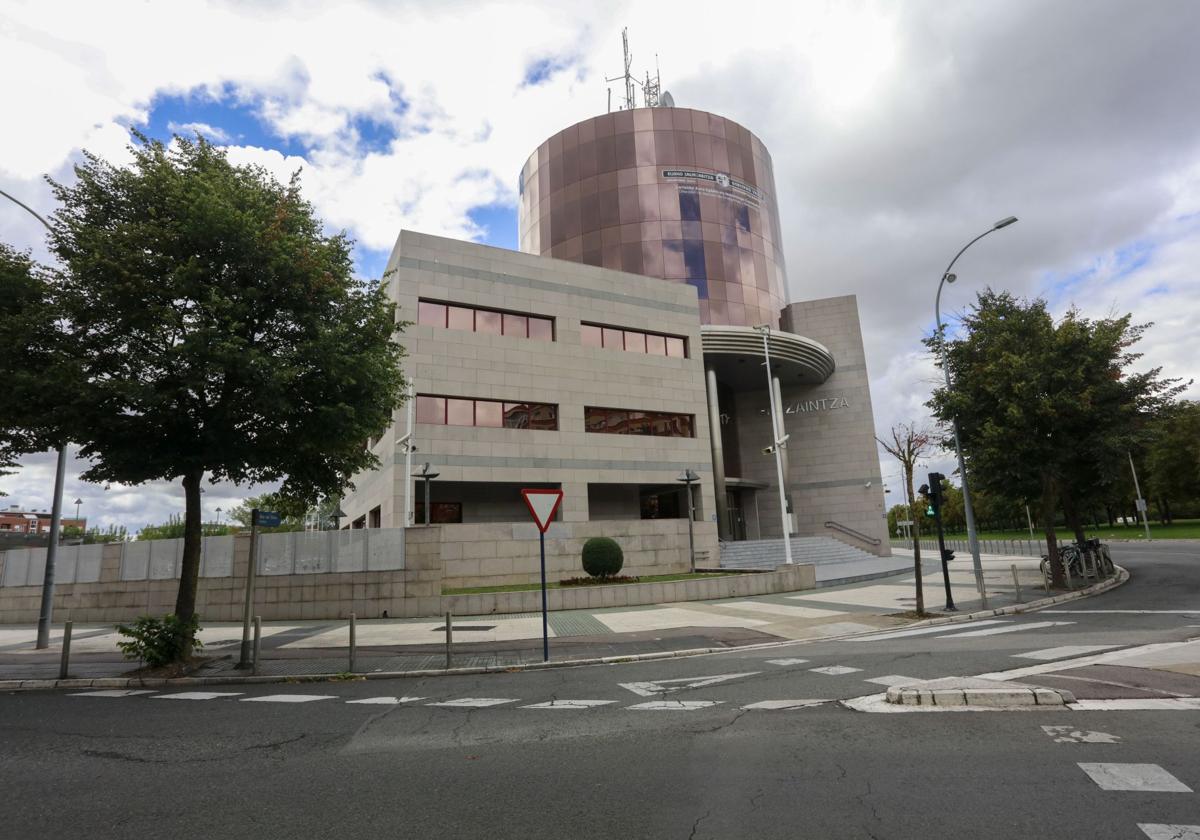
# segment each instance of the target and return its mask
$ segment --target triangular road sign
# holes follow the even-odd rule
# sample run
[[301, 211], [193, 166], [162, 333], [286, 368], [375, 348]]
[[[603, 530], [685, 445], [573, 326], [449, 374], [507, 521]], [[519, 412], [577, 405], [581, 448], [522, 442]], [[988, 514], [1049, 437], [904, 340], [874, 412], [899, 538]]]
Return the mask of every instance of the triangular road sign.
[[718, 675], [707, 677], [689, 677], [652, 681], [628, 683], [619, 683], [620, 686], [642, 696], [652, 696], [685, 689], [698, 688], [738, 678], [752, 676], [761, 672], [749, 672]]
[[522, 489], [521, 493], [540, 531], [544, 534], [552, 522], [563, 497], [563, 491], [559, 489]]

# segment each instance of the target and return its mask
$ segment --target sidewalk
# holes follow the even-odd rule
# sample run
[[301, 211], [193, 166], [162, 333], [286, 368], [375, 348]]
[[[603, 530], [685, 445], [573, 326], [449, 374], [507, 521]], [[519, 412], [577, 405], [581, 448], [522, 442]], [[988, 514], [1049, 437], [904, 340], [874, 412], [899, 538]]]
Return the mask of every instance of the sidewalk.
[[[787, 640], [819, 639], [900, 626], [914, 620], [901, 614], [915, 609], [912, 572], [862, 583], [765, 596], [584, 611], [552, 611], [548, 617], [551, 659], [558, 661], [749, 645]], [[260, 675], [340, 673], [349, 670], [347, 621], [282, 621], [263, 624]], [[357, 672], [402, 672], [445, 668], [445, 622], [436, 619], [372, 620], [357, 622]], [[470, 616], [453, 621], [453, 667], [497, 667], [542, 661], [541, 617], [538, 612], [495, 616]], [[56, 627], [48, 650], [34, 651], [36, 628], [25, 625], [0, 627], [0, 680], [58, 678], [62, 627]], [[78, 625], [73, 628], [70, 676], [84, 678], [128, 676], [137, 664], [123, 659], [115, 644], [121, 639], [111, 625]], [[986, 558], [984, 565], [990, 609], [1016, 604], [1010, 566], [1017, 565], [1024, 603], [1043, 596], [1037, 558]], [[193, 676], [235, 676], [241, 636], [241, 624], [207, 624], [199, 635], [209, 660]], [[952, 594], [961, 615], [981, 608], [969, 562], [956, 561], [950, 575]], [[927, 612], [942, 614], [944, 591], [940, 568], [922, 575]], [[912, 562], [900, 554], [893, 562]]]

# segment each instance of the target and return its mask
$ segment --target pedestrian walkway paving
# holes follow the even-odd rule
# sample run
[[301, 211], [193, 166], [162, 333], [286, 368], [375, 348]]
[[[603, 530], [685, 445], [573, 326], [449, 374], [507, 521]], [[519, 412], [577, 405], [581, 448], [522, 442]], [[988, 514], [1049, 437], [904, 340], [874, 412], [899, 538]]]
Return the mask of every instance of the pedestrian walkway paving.
[[[770, 641], [820, 639], [866, 632], [895, 630], [912, 621], [915, 582], [910, 574], [826, 589], [719, 600], [549, 613], [548, 628], [553, 659], [562, 660], [645, 654], [672, 650], [734, 647]], [[348, 670], [349, 629], [346, 620], [264, 622], [259, 673], [265, 675], [336, 673]], [[444, 619], [359, 619], [356, 630], [357, 651], [356, 670], [368, 672], [432, 670], [446, 667]], [[538, 612], [504, 615], [455, 618], [453, 667], [484, 668], [542, 661], [542, 620]], [[57, 678], [62, 631], [55, 629], [49, 650], [34, 651], [35, 627], [17, 626], [0, 628], [0, 679]], [[119, 676], [133, 670], [115, 647], [121, 638], [111, 625], [86, 625], [73, 628], [70, 675], [85, 678]], [[1037, 597], [1040, 578], [1035, 559], [996, 558], [985, 563], [989, 607], [1008, 606], [1016, 601], [1010, 565], [1016, 562], [1026, 601]], [[208, 661], [196, 675], [233, 674], [243, 632], [240, 624], [206, 624], [200, 635]], [[961, 613], [979, 609], [980, 602], [969, 566], [950, 572], [951, 590]], [[935, 612], [944, 605], [941, 571], [935, 568], [922, 574], [926, 608]], [[949, 628], [924, 628], [942, 633]]]

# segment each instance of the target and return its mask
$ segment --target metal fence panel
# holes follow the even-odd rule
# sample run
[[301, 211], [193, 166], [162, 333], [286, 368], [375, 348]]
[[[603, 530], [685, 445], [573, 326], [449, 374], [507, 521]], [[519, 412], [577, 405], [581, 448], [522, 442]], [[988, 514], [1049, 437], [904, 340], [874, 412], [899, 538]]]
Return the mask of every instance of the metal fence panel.
[[149, 557], [149, 578], [153, 580], [172, 579], [178, 577], [183, 539], [166, 539], [147, 541], [151, 547]]
[[295, 574], [326, 573], [332, 571], [333, 567], [331, 536], [333, 532], [317, 531], [295, 532], [294, 537]]
[[79, 551], [80, 546], [74, 545], [60, 545], [57, 553], [55, 567], [55, 583], [75, 583]]
[[367, 529], [339, 530], [334, 541], [335, 553], [334, 571], [341, 572], [364, 571], [366, 567], [365, 558]]
[[398, 570], [404, 568], [404, 539], [405, 535], [403, 529], [372, 529], [368, 533], [367, 569], [372, 571], [379, 570]]
[[79, 545], [78, 550], [75, 583], [94, 583], [100, 580], [103, 555], [105, 546], [101, 544]]
[[285, 575], [294, 573], [294, 559], [293, 532], [259, 534], [258, 557], [258, 574], [267, 575]]
[[200, 576], [212, 578], [231, 576], [233, 567], [234, 537], [230, 536], [207, 537], [202, 540], [202, 555]]
[[3, 585], [7, 587], [12, 586], [27, 586], [32, 549], [14, 549], [6, 552]]
[[149, 571], [150, 554], [152, 541], [136, 541], [125, 544], [122, 557], [120, 577], [121, 580], [143, 580], [147, 579]]

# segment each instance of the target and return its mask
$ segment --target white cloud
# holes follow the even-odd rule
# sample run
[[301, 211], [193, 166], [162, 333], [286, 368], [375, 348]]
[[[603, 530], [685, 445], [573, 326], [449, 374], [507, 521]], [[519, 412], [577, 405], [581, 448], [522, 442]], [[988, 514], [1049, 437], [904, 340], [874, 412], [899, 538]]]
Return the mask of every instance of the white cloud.
[[201, 122], [190, 122], [182, 123], [172, 121], [168, 123], [168, 130], [172, 133], [187, 137], [194, 135], [199, 135], [216, 144], [229, 144], [233, 139], [230, 134], [223, 129]]
[[[301, 168], [306, 193], [332, 227], [346, 227], [367, 249], [389, 249], [402, 226], [465, 239], [482, 234], [466, 214], [475, 206], [515, 200], [516, 173], [537, 144], [564, 126], [605, 109], [605, 77], [620, 70], [619, 28], [628, 21], [636, 71], [658, 64], [678, 103], [724, 114], [755, 130], [774, 154], [792, 293], [798, 299], [853, 292], [859, 296], [879, 428], [921, 416], [931, 370], [918, 340], [931, 327], [934, 286], [951, 254], [996, 219], [1014, 213], [1022, 222], [977, 244], [960, 262], [944, 307], [952, 313], [988, 283], [1024, 294], [1055, 292], [1048, 280], [1096, 269], [1070, 297], [1090, 314], [1132, 310], [1136, 319], [1157, 321], [1144, 343], [1145, 361], [1187, 378], [1197, 375], [1200, 340], [1188, 324], [1197, 303], [1198, 245], [1186, 217], [1200, 212], [1200, 113], [1191, 107], [1200, 59], [1190, 36], [1200, 22], [1200, 5], [1183, 3], [1134, 8], [1118, 0], [1064, 0], [1050, 5], [1018, 0], [1001, 4], [778, 2], [746, 0], [732, 17], [727, 3], [583, 4], [424, 2], [243, 5], [210, 0], [188, 4], [144, 3], [136, 16], [117, 17], [103, 4], [9, 3], [0, 24], [0, 77], [22, 81], [6, 90], [5, 108], [20, 128], [0, 133], [0, 185], [43, 209], [52, 206], [41, 173], [63, 179], [83, 146], [120, 161], [127, 138], [123, 126], [146, 118], [155, 96], [199, 91], [234, 99], [291, 142], [267, 149], [220, 123], [234, 160], [260, 163], [282, 178]], [[40, 227], [12, 207], [0, 207], [0, 235], [43, 254]], [[1151, 259], [1133, 271], [1120, 270], [1120, 252], [1144, 242]], [[523, 85], [527, 70], [541, 60], [556, 68], [541, 84]], [[367, 141], [362, 128], [382, 125], [389, 134]], [[153, 489], [164, 511], [176, 490]]]

